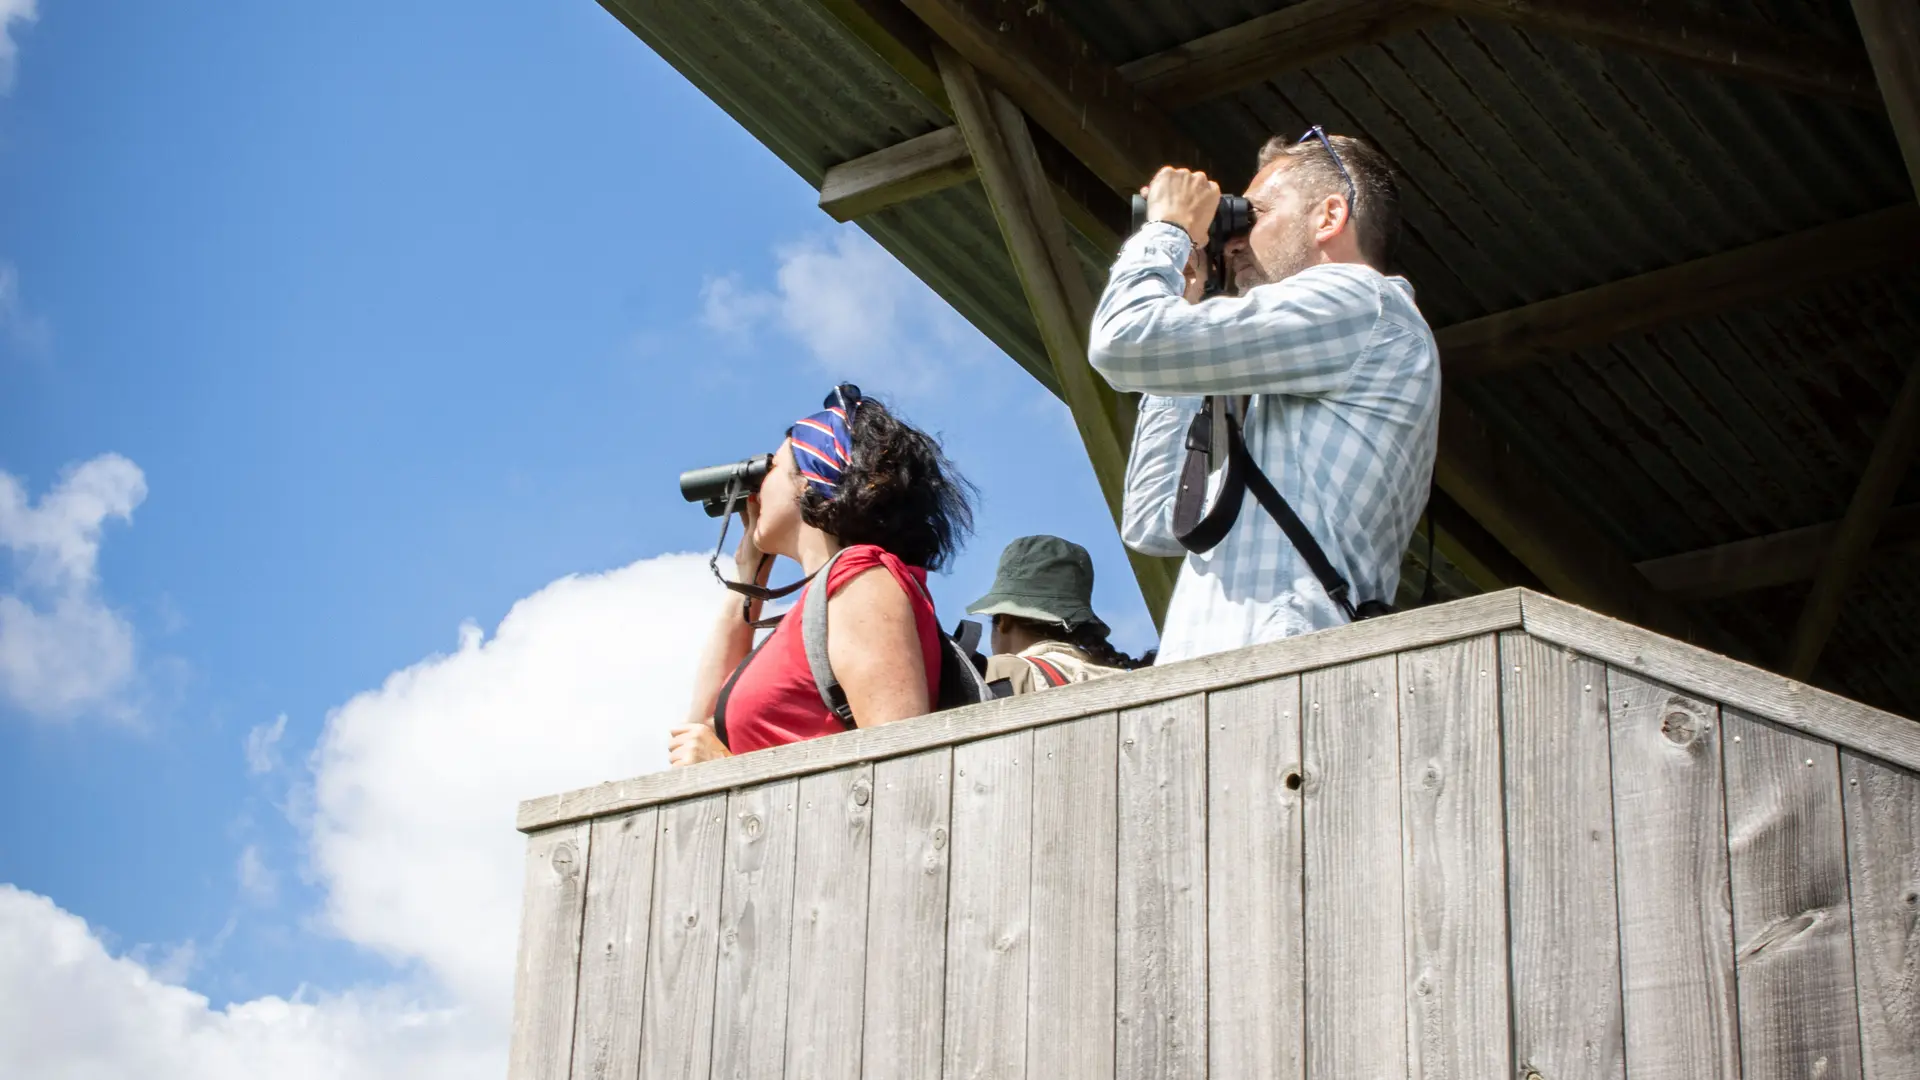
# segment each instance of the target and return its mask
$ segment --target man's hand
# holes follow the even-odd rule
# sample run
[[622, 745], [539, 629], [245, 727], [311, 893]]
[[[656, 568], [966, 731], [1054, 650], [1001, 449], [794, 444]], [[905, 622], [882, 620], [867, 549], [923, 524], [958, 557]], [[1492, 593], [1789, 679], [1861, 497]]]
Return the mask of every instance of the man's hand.
[[1148, 202], [1148, 220], [1168, 222], [1185, 229], [1196, 247], [1204, 245], [1221, 197], [1220, 186], [1201, 172], [1166, 165], [1157, 172], [1144, 192]]
[[719, 740], [710, 724], [699, 722], [690, 722], [676, 727], [670, 730], [669, 759], [671, 766], [685, 766], [732, 756], [730, 752]]

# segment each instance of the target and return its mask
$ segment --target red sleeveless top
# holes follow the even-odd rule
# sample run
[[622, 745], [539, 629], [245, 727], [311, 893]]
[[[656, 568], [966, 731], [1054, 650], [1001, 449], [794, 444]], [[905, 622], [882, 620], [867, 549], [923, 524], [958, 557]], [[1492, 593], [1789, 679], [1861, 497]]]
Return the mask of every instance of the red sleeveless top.
[[[807, 660], [800, 614], [807, 591], [822, 584], [817, 577], [798, 595], [789, 613], [735, 676], [715, 719], [717, 732], [733, 754], [829, 735], [848, 730], [821, 700]], [[927, 570], [909, 565], [875, 545], [854, 545], [843, 550], [824, 581], [830, 598], [856, 576], [877, 566], [891, 572], [913, 609], [931, 703], [937, 699], [941, 655], [937, 617], [925, 588]]]

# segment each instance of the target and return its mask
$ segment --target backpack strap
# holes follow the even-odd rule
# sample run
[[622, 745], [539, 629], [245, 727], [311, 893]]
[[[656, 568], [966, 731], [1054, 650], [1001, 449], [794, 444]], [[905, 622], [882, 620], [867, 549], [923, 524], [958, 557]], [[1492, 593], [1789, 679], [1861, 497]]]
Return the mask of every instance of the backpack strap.
[[829, 711], [850, 730], [856, 727], [851, 708], [831, 666], [828, 653], [828, 573], [841, 554], [837, 551], [812, 577], [821, 587], [807, 589], [801, 601], [802, 625], [804, 648], [813, 679], [822, 701]]
[[1052, 664], [1037, 657], [1022, 657], [1025, 661], [1037, 671], [1050, 688], [1056, 688], [1067, 685], [1070, 681], [1065, 674]]

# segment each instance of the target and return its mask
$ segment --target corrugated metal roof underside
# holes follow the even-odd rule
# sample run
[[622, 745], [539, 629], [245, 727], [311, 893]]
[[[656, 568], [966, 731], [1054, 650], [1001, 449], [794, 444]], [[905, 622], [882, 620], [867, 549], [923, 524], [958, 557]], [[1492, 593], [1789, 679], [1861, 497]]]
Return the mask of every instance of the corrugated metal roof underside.
[[[1317, 124], [1370, 137], [1401, 169], [1406, 230], [1399, 258], [1436, 327], [1908, 201], [1912, 190], [1883, 116], [1491, 22], [1452, 20], [1182, 111], [1175, 119], [1219, 161], [1245, 160], [1265, 137]], [[1901, 377], [1920, 349], [1920, 272], [1853, 282], [1620, 341], [1462, 387], [1465, 395], [1636, 560], [1836, 519], [1843, 513]], [[814, 184], [830, 165], [945, 124], [943, 116], [807, 0], [603, 0], [666, 58]], [[1047, 386], [1052, 376], [984, 198], [972, 183], [864, 220], [868, 231]], [[1920, 564], [1880, 562], [1859, 586], [1829, 650], [1821, 681], [1880, 706], [1920, 716], [1913, 605], [1920, 596]], [[1275, 8], [1255, 0], [1054, 0], [1053, 6], [1117, 63], [1146, 55]], [[1778, 655], [1798, 613], [1799, 586], [1708, 604], [1702, 610], [1766, 655]], [[1771, 4], [1705, 5], [1836, 40], [1857, 36], [1845, 0], [1780, 0]], [[1097, 283], [1100, 258], [1084, 243], [1081, 253]]]

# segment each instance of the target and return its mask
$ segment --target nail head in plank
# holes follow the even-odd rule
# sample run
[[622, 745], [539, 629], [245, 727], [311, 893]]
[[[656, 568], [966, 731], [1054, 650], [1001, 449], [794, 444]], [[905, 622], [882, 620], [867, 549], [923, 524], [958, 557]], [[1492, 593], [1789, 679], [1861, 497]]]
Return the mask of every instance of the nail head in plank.
[[514, 1020], [508, 1071], [509, 1080], [562, 1080], [568, 1076], [572, 1050], [586, 871], [590, 830], [586, 822], [533, 834], [527, 843], [520, 941], [516, 966]]
[[657, 831], [657, 810], [651, 809], [592, 821], [588, 847], [589, 854], [571, 1074], [577, 1080], [635, 1080], [638, 1065], [641, 1007], [643, 1003]]
[[863, 1080], [921, 1080], [941, 1074], [949, 861], [950, 791], [953, 751], [943, 748], [876, 763], [865, 994]]
[[641, 1015], [640, 1075], [643, 1079], [708, 1076], [710, 1067], [720, 899], [725, 848], [727, 795], [710, 795], [660, 808], [656, 846], [653, 917], [650, 927], [646, 996]]
[[1814, 1076], [1844, 1080], [1860, 1076], [1859, 1032], [1838, 760], [1835, 746], [1723, 707], [1723, 753], [1729, 833], [1729, 860], [1744, 1080], [1782, 1080]]
[[1740, 1061], [1721, 761], [1721, 727], [1718, 706], [1625, 670], [1607, 671], [1614, 798], [1615, 854], [1618, 875], [1626, 1060], [1632, 1080], [1740, 1080]]
[[1102, 714], [1033, 731], [1034, 774], [1029, 967], [1027, 1077], [1078, 1080], [1114, 1077], [1115, 1043], [1116, 831], [1116, 782], [1117, 724], [1114, 714]]
[[1920, 776], [1851, 752], [1841, 753], [1841, 765], [1864, 1074], [1867, 1080], [1884, 1080], [1920, 1076]]
[[725, 851], [718, 917], [718, 954], [713, 1013], [713, 1077], [777, 1077], [785, 1063], [789, 984], [789, 946], [796, 854], [796, 781], [786, 781], [739, 790], [727, 796]]
[[[1490, 635], [1400, 655], [1398, 659], [1400, 767], [1407, 910], [1405, 924], [1409, 1075], [1425, 1077], [1493, 1077], [1508, 1073], [1517, 1031], [1510, 1032], [1507, 965], [1488, 961], [1507, 954], [1507, 887], [1502, 847], [1501, 738], [1497, 643]], [[1543, 1074], [1573, 1078], [1576, 1072], [1542, 1069]]]
[[1304, 763], [1306, 1055], [1309, 1062], [1333, 1062], [1343, 1075], [1362, 1077], [1407, 1075], [1407, 1025], [1396, 657], [1387, 656], [1308, 673], [1301, 678]]
[[872, 765], [862, 765], [801, 778], [798, 791], [799, 845], [792, 903], [792, 952], [786, 1076], [790, 1080], [820, 1080], [859, 1076], [865, 987], [871, 831], [874, 794]]
[[1207, 706], [1209, 1076], [1305, 1080], [1303, 870], [1300, 678], [1291, 676], [1210, 694]]
[[952, 815], [952, 857], [948, 930], [944, 1075], [951, 1077], [990, 1076], [1018, 1080], [1025, 1075], [1028, 974], [1033, 732], [1020, 731], [955, 748]]
[[1508, 590], [1424, 608], [1230, 652], [1108, 677], [1039, 694], [1021, 695], [892, 724], [785, 745], [725, 759], [525, 801], [519, 808], [518, 827], [523, 831], [861, 762], [877, 760], [1187, 695], [1520, 626], [1522, 590]]

